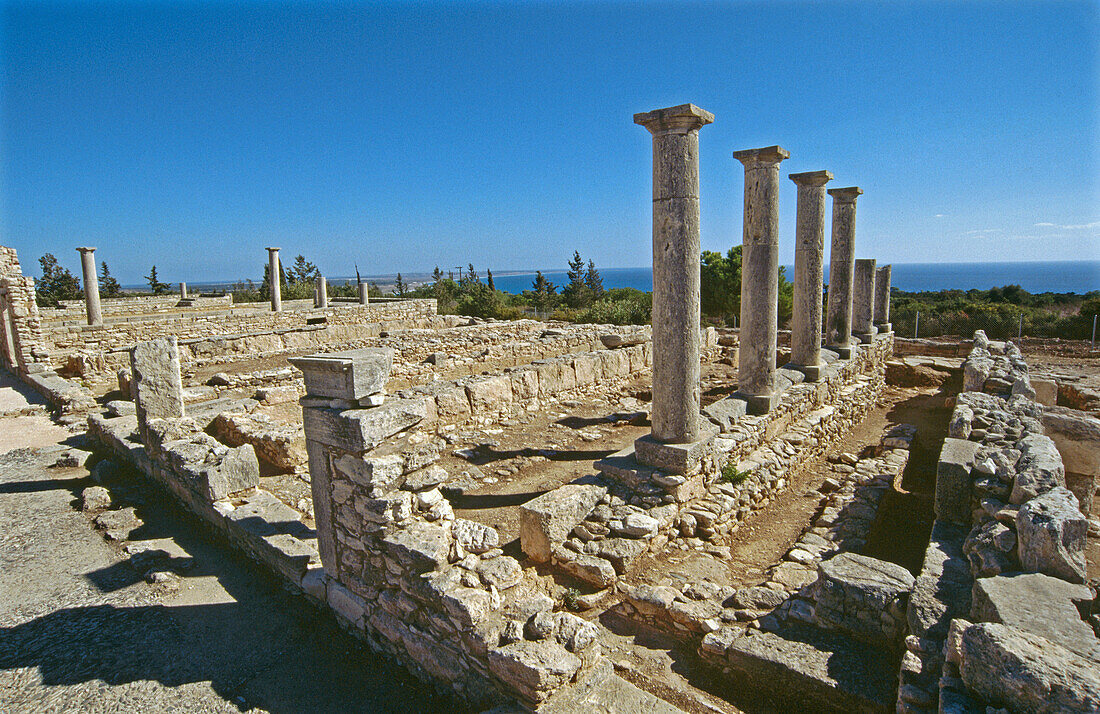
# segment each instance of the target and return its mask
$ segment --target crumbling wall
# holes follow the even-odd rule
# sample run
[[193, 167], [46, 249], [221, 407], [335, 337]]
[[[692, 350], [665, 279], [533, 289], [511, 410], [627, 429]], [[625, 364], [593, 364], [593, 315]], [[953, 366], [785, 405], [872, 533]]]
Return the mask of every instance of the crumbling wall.
[[922, 569], [908, 607], [909, 635], [900, 675], [898, 712], [940, 711], [969, 711], [986, 706], [1005, 707], [1011, 711], [1089, 711], [1100, 707], [1100, 679], [1094, 676], [1100, 661], [1100, 640], [1080, 615], [1096, 594], [1081, 584], [1085, 578], [1085, 545], [1088, 523], [1073, 492], [1066, 487], [1065, 468], [1054, 442], [1044, 433], [1042, 405], [1034, 401], [1026, 366], [1012, 342], [990, 342], [980, 330], [964, 366], [966, 390], [957, 399], [937, 468], [934, 526]]
[[48, 363], [48, 342], [44, 337], [41, 317], [35, 300], [34, 279], [23, 276], [16, 251], [12, 248], [0, 246], [0, 328], [3, 332], [0, 342], [0, 353], [4, 366], [21, 375], [46, 371]]
[[[183, 301], [177, 293], [168, 295], [148, 295], [125, 297], [105, 298], [101, 299], [101, 312], [104, 317], [132, 316], [175, 313], [198, 312], [229, 309], [233, 304], [232, 295], [213, 297], [190, 296]], [[86, 307], [84, 299], [59, 301], [60, 307], [45, 309], [42, 316], [45, 323], [70, 322], [74, 324], [86, 323]]]

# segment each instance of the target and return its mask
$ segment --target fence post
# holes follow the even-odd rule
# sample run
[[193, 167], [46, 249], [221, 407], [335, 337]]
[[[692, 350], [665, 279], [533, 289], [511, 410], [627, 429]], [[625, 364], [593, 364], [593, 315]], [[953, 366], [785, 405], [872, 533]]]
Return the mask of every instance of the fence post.
[[919, 328], [919, 320], [920, 314], [918, 310], [915, 314], [914, 335], [914, 339], [918, 338]]
[[1022, 313], [1019, 318], [1018, 336], [1018, 340], [1022, 340], [1022, 333], [1024, 317]]

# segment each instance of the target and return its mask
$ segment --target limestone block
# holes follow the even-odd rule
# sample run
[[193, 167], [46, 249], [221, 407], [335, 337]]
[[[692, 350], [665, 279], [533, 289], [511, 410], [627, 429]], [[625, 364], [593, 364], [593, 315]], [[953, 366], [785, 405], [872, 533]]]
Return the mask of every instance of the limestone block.
[[437, 569], [447, 563], [450, 541], [450, 531], [442, 526], [423, 522], [414, 522], [406, 528], [393, 532], [380, 542], [387, 555], [406, 568], [417, 574]]
[[398, 488], [404, 483], [404, 460], [400, 454], [361, 457], [350, 455], [339, 456], [332, 461], [340, 476], [362, 487], [365, 494], [374, 498]]
[[1047, 436], [1040, 434], [1028, 434], [1017, 444], [1022, 454], [1016, 465], [1016, 473], [1010, 498], [1010, 503], [1019, 505], [1053, 488], [1065, 486], [1065, 471], [1061, 457], [1053, 441]]
[[1044, 433], [1052, 439], [1060, 455], [1066, 472], [1095, 476], [1100, 475], [1100, 419], [1086, 412], [1060, 407], [1044, 410], [1042, 418]]
[[330, 580], [327, 584], [326, 594], [329, 605], [339, 616], [357, 628], [362, 629], [364, 616], [366, 612], [366, 604], [363, 599], [335, 580]]
[[535, 398], [539, 395], [539, 390], [538, 371], [530, 368], [515, 369], [507, 374], [511, 382], [512, 391], [514, 400], [527, 400]]
[[1035, 391], [1035, 401], [1045, 406], [1053, 406], [1057, 403], [1058, 389], [1058, 385], [1056, 381], [1051, 379], [1036, 377], [1030, 377], [1031, 385]]
[[1077, 712], [1100, 711], [1100, 669], [1096, 664], [1044, 638], [1006, 625], [994, 623], [979, 623], [965, 629], [961, 635], [959, 671], [965, 686], [983, 700], [1010, 705], [1013, 712]]
[[574, 553], [556, 545], [553, 552], [556, 564], [563, 570], [577, 579], [590, 584], [598, 589], [602, 589], [608, 587], [614, 583], [617, 577], [615, 569], [611, 562], [601, 557], [584, 553]]
[[602, 366], [598, 354], [594, 353], [585, 353], [576, 355], [573, 360], [573, 365], [576, 377], [576, 385], [581, 386], [593, 384], [602, 376]]
[[303, 422], [307, 439], [353, 453], [362, 453], [379, 445], [386, 439], [421, 422], [424, 417], [419, 403], [412, 399], [390, 401], [378, 407], [367, 409], [355, 409], [343, 411], [321, 408], [303, 408]]
[[503, 591], [520, 583], [523, 578], [523, 568], [516, 559], [509, 556], [500, 555], [494, 558], [479, 560], [474, 568], [485, 587], [494, 587], [499, 591]]
[[993, 361], [988, 355], [974, 350], [963, 364], [964, 376], [964, 382], [963, 391], [982, 391], [986, 381], [989, 377], [994, 365]]
[[910, 597], [907, 612], [910, 633], [916, 636], [941, 639], [946, 636], [950, 621], [955, 618], [968, 616], [971, 606], [972, 577], [968, 563], [961, 549], [965, 530], [950, 522], [935, 520], [920, 574], [916, 581]]
[[394, 351], [390, 348], [362, 348], [362, 349], [292, 358], [287, 361], [303, 371], [307, 394], [313, 396], [355, 400], [383, 391], [392, 367]]
[[1100, 643], [1092, 629], [1081, 619], [1075, 603], [1091, 601], [1093, 593], [1087, 586], [1071, 583], [1039, 573], [1013, 573], [975, 580], [973, 591], [971, 617], [974, 622], [993, 622], [1009, 625], [1029, 633], [1043, 637], [1080, 655], [1100, 661]]
[[748, 404], [745, 400], [733, 397], [726, 397], [702, 409], [703, 414], [721, 429], [722, 433], [728, 433], [733, 430], [738, 420], [747, 414]]
[[536, 361], [531, 365], [539, 374], [540, 395], [545, 396], [550, 396], [576, 388], [576, 376], [572, 363], [557, 359], [556, 360]]
[[[900, 617], [906, 607], [908, 595], [914, 585], [914, 578], [906, 569], [898, 565], [859, 554], [842, 552], [830, 559], [821, 561], [818, 566], [819, 578], [814, 588], [816, 621], [820, 626], [845, 632], [858, 639], [874, 644], [890, 646], [897, 643], [905, 633], [905, 624]], [[893, 613], [894, 617], [884, 617]]]
[[486, 525], [464, 519], [457, 518], [452, 524], [451, 528], [454, 539], [465, 550], [471, 553], [479, 554], [500, 547], [499, 534], [496, 529]]
[[592, 554], [611, 563], [616, 573], [623, 574], [629, 571], [633, 561], [648, 550], [648, 542], [626, 538], [605, 538], [589, 544]]
[[1016, 520], [1019, 543], [1019, 558], [1024, 570], [1043, 573], [1074, 582], [1084, 582], [1086, 572], [1085, 557], [1085, 548], [1088, 523], [1080, 511], [1076, 497], [1066, 488], [1058, 487], [1032, 499], [1020, 507]]
[[607, 492], [606, 487], [593, 484], [568, 484], [529, 501], [520, 508], [520, 539], [523, 552], [538, 562], [549, 562], [552, 545], [563, 543], [571, 530], [588, 515], [596, 504]]
[[555, 641], [533, 641], [524, 640], [500, 647], [489, 649], [489, 668], [491, 673], [502, 682], [507, 689], [514, 692], [527, 702], [536, 703], [543, 701], [558, 688], [568, 683], [581, 665], [581, 660]]
[[139, 426], [143, 431], [148, 420], [185, 416], [178, 350], [176, 338], [171, 336], [138, 343], [130, 352], [132, 374], [130, 388], [136, 407]]
[[212, 501], [220, 500], [239, 492], [258, 487], [259, 483], [259, 463], [252, 445], [247, 444], [239, 447], [229, 449], [219, 461], [205, 470], [206, 480], [206, 496]]
[[600, 335], [599, 338], [602, 344], [608, 349], [612, 349], [642, 344], [650, 340], [649, 336], [643, 332], [637, 332], [635, 333], [611, 333]]
[[475, 414], [479, 413], [496, 412], [507, 407], [512, 403], [513, 397], [510, 377], [506, 375], [497, 375], [489, 377], [476, 378], [469, 381], [465, 386], [472, 410]]
[[571, 652], [580, 653], [596, 643], [600, 630], [596, 625], [570, 613], [543, 611], [532, 616], [525, 627], [526, 634], [533, 640], [553, 640]]
[[968, 526], [970, 517], [971, 472], [979, 444], [958, 439], [946, 438], [937, 465], [934, 511], [937, 518]]
[[450, 382], [436, 383], [428, 386], [428, 391], [435, 401], [439, 418], [446, 421], [458, 421], [468, 416], [472, 410], [466, 391], [463, 387]]
[[629, 356], [621, 350], [610, 350], [598, 353], [601, 363], [604, 379], [615, 379], [627, 376], [629, 372], [630, 366]]

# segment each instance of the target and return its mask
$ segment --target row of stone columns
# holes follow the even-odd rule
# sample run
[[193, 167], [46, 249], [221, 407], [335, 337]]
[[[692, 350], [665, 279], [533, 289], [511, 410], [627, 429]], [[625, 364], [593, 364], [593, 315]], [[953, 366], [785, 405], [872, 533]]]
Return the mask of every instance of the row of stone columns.
[[[698, 130], [713, 121], [713, 114], [689, 104], [634, 115], [634, 121], [650, 130], [653, 140], [653, 368], [652, 441], [666, 445], [686, 445], [703, 438], [699, 417], [700, 395], [699, 384], [700, 264]], [[871, 341], [878, 324], [888, 328], [890, 266], [876, 270], [875, 260], [854, 260], [856, 198], [863, 193], [859, 187], [824, 189], [833, 176], [826, 170], [789, 175], [798, 188], [794, 305], [791, 366], [802, 370], [810, 381], [821, 378], [821, 348], [825, 194], [833, 196], [830, 276], [825, 331], [827, 347], [850, 359], [853, 327], [861, 340]], [[776, 350], [778, 298], [778, 216], [779, 164], [790, 155], [780, 146], [733, 152], [745, 169], [739, 369], [739, 393], [753, 413], [768, 412], [776, 403]], [[636, 457], [655, 466], [666, 456], [644, 439], [636, 443]]]
[[[269, 291], [272, 311], [282, 312], [279, 247], [268, 247], [269, 259]], [[316, 280], [314, 292], [314, 307], [319, 308], [328, 308], [327, 284], [326, 277], [318, 276]], [[369, 303], [368, 284], [360, 282], [358, 286], [358, 298], [360, 304], [365, 305]]]

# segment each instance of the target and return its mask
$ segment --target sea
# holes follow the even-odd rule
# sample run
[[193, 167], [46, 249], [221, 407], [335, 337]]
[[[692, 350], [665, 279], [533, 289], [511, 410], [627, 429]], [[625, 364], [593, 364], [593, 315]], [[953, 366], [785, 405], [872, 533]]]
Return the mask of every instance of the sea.
[[[982, 290], [1009, 285], [1018, 285], [1030, 293], [1050, 292], [1083, 294], [1092, 291], [1100, 291], [1100, 261], [1048, 261], [1040, 262], [944, 263], [892, 263], [891, 286], [907, 292], [978, 289]], [[635, 268], [608, 268], [598, 270], [605, 288], [633, 288], [644, 291], [652, 291], [652, 267]], [[499, 290], [514, 294], [530, 289], [536, 273], [494, 274], [494, 285]], [[568, 277], [565, 271], [543, 271], [544, 277], [558, 286], [568, 284]], [[787, 280], [793, 279], [793, 266], [785, 266]], [[828, 283], [828, 266], [825, 266], [825, 282]]]

